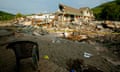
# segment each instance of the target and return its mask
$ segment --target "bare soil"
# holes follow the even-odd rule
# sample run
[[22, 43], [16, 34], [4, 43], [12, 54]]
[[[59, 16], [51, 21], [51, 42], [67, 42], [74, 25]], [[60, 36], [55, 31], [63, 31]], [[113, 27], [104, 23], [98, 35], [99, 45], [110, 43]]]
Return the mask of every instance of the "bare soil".
[[[85, 65], [90, 65], [94, 66], [99, 69], [103, 71], [104, 72], [120, 72], [120, 67], [115, 65], [109, 61], [109, 60], [118, 58], [116, 56], [112, 54], [112, 52], [107, 49], [107, 48], [100, 44], [95, 41], [90, 40], [86, 42], [86, 41], [79, 42], [77, 41], [71, 41], [66, 39], [58, 38], [55, 37], [51, 35], [38, 36], [34, 36], [26, 34], [19, 33], [16, 35], [14, 35], [6, 37], [0, 37], [0, 68], [0, 72], [15, 72], [15, 56], [13, 51], [8, 49], [6, 49], [6, 45], [10, 42], [20, 40], [28, 40], [37, 42], [39, 45], [40, 59], [39, 63], [39, 67], [38, 71], [34, 71], [32, 67], [31, 61], [31, 57], [30, 59], [26, 59], [21, 61], [21, 72], [70, 72], [66, 69], [67, 67], [66, 62], [70, 59], [83, 59]], [[93, 55], [89, 58], [84, 57], [84, 53], [86, 52], [91, 54]], [[44, 59], [45, 54], [46, 55], [50, 58], [48, 59]]]

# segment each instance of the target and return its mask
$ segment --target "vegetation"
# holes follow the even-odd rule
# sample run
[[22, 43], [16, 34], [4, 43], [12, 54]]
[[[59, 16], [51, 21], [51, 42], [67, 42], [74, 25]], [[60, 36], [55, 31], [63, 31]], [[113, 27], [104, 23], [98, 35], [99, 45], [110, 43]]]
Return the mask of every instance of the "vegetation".
[[15, 18], [24, 17], [24, 15], [20, 13], [17, 13], [16, 15], [2, 11], [0, 11], [0, 21], [11, 20]]
[[24, 15], [20, 13], [17, 13], [15, 17], [17, 18], [22, 17], [24, 17]]
[[120, 0], [115, 0], [117, 4], [119, 4], [120, 6]]
[[111, 2], [105, 3], [99, 6], [92, 9], [97, 20], [107, 20], [120, 21], [120, 0], [116, 0]]
[[15, 15], [11, 14], [6, 12], [0, 11], [0, 21], [9, 20], [14, 19]]

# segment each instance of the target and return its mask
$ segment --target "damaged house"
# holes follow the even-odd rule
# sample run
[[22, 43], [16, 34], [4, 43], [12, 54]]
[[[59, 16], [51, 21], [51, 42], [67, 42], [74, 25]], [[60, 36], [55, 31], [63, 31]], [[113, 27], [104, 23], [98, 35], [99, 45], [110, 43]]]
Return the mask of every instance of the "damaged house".
[[58, 21], [65, 22], [74, 22], [78, 24], [81, 22], [88, 22], [92, 20], [94, 20], [94, 16], [93, 13], [90, 8], [86, 7], [78, 9], [72, 7], [66, 6], [68, 5], [59, 4], [58, 18]]

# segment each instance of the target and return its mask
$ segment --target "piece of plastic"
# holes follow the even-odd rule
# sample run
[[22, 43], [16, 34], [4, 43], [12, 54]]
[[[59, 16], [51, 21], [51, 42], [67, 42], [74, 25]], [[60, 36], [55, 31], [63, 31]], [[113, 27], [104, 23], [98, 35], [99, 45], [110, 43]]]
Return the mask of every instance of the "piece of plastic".
[[90, 53], [84, 52], [84, 57], [87, 58], [91, 58], [89, 57], [94, 56]]
[[47, 59], [48, 61], [49, 57], [48, 55], [44, 55], [44, 59]]

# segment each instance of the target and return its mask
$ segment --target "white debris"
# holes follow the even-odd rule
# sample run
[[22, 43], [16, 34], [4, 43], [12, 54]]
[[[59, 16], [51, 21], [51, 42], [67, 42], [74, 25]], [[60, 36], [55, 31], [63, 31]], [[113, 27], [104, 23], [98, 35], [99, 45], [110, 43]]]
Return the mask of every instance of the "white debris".
[[52, 43], [55, 43], [55, 38], [53, 41], [52, 39]]
[[90, 53], [84, 52], [84, 57], [87, 58], [91, 58], [89, 57], [94, 56]]

